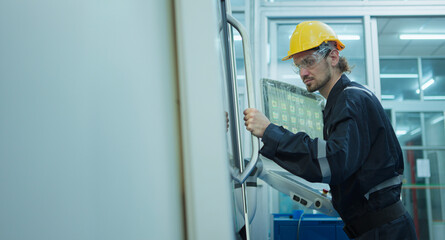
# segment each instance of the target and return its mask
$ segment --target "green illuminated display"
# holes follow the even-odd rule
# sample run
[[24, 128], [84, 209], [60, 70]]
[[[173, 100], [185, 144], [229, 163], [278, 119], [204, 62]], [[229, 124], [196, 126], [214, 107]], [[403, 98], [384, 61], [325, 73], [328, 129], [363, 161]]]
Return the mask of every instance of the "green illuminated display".
[[301, 132], [305, 132], [312, 138], [323, 138], [323, 119], [322, 110], [324, 102], [323, 98], [298, 87], [285, 83], [267, 79], [263, 79], [263, 95], [265, 112], [272, 123], [282, 126], [290, 131], [294, 133]]

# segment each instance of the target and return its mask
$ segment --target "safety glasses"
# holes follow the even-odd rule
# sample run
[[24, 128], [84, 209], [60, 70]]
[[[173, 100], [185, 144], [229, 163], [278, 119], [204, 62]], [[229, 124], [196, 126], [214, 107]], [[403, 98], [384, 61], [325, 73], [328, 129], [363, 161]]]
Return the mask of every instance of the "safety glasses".
[[303, 58], [298, 62], [300, 63], [296, 63], [295, 60], [291, 62], [292, 69], [293, 69], [295, 73], [299, 74], [300, 73], [300, 69], [303, 68], [309, 70], [310, 70], [316, 67], [321, 61], [323, 59], [329, 55], [330, 49], [326, 48], [325, 48], [315, 51], [314, 53]]

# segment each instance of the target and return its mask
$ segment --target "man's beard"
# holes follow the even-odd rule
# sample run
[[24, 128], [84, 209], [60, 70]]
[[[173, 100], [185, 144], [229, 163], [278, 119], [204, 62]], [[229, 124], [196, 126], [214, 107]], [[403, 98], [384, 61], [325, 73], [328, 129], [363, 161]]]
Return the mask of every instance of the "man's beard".
[[[319, 80], [312, 81], [310, 85], [306, 85], [307, 90], [310, 92], [314, 92], [322, 88], [328, 83], [332, 76], [331, 70], [326, 66], [326, 74], [324, 78], [319, 82], [317, 81]], [[310, 77], [305, 77], [303, 80], [303, 81], [309, 78], [314, 80], [314, 78]], [[327, 66], [327, 63], [326, 64]]]

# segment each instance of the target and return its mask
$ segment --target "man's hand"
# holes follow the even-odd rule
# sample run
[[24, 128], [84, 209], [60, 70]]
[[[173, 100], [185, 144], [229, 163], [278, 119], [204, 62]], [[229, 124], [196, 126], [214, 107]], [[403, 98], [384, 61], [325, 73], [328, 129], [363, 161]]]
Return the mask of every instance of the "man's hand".
[[258, 110], [253, 108], [249, 108], [243, 111], [245, 116], [244, 118], [246, 129], [251, 132], [255, 136], [260, 138], [263, 137], [264, 132], [269, 125], [270, 123], [269, 119], [261, 112]]

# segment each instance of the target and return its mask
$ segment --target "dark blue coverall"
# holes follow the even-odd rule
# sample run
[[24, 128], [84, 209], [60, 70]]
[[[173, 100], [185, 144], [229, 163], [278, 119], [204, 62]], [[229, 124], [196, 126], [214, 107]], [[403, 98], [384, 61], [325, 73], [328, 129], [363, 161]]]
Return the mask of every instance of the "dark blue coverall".
[[323, 132], [324, 139], [312, 139], [304, 132], [294, 133], [271, 123], [265, 131], [262, 140], [264, 144], [260, 153], [290, 172], [312, 182], [322, 182], [330, 185], [333, 205], [345, 223], [345, 231], [350, 238], [365, 239], [416, 239], [412, 218], [406, 211], [400, 201], [401, 185], [404, 166], [401, 148], [390, 122], [379, 101], [372, 92], [356, 82], [352, 82], [343, 74], [329, 94], [323, 114], [324, 127]]

